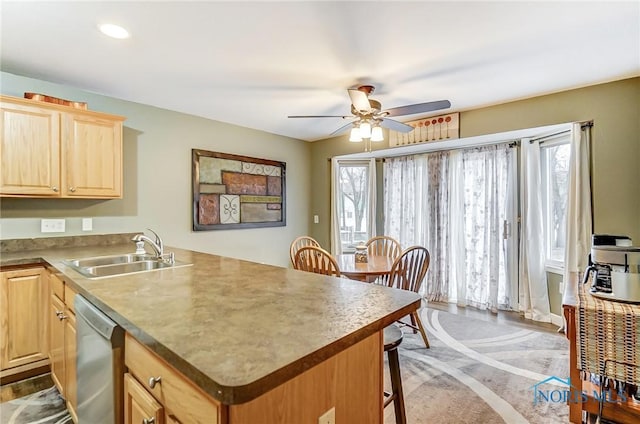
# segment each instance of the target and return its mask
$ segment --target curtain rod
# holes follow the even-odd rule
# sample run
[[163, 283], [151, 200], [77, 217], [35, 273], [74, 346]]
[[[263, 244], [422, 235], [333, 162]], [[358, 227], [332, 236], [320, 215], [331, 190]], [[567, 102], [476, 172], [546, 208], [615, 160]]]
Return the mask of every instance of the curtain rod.
[[528, 140], [530, 144], [536, 142], [534, 141], [539, 141], [544, 140], [555, 137], [559, 135], [560, 135], [572, 132], [570, 131], [572, 130], [566, 130], [562, 131], [544, 136]]
[[457, 150], [471, 149], [475, 148], [484, 147], [488, 147], [504, 145], [506, 144], [510, 149], [519, 145], [521, 140], [517, 139], [513, 139], [511, 140], [503, 140], [498, 142], [485, 144], [477, 144], [465, 146], [436, 150], [425, 152], [416, 153], [399, 155], [395, 156], [388, 156], [380, 158], [376, 158], [376, 161], [381, 161], [383, 162], [387, 159], [392, 159], [397, 157], [410, 156], [425, 154], [440, 152], [447, 152]]
[[[566, 130], [544, 136], [528, 140], [531, 144], [532, 143], [536, 141], [544, 140], [550, 138], [563, 134], [571, 132], [571, 130]], [[591, 120], [589, 121], [585, 121], [579, 122], [581, 125], [581, 129], [589, 128], [593, 127], [593, 121]]]

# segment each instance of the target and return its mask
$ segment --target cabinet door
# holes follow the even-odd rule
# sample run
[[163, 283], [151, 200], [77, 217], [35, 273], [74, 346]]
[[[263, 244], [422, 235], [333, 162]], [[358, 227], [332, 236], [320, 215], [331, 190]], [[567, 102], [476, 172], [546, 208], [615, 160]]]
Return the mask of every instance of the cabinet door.
[[0, 106], [0, 195], [19, 195], [60, 196], [60, 158], [59, 154], [60, 138], [60, 112], [32, 106], [14, 104], [3, 101]]
[[53, 292], [50, 297], [49, 323], [49, 355], [51, 367], [51, 375], [54, 383], [64, 398], [66, 396], [65, 389], [65, 363], [64, 352], [65, 342], [64, 338], [65, 334], [65, 322], [60, 318], [64, 313], [65, 307], [63, 302]]
[[3, 370], [47, 359], [46, 315], [47, 295], [46, 273], [43, 267], [0, 272], [0, 327], [2, 336], [0, 343], [0, 369]]
[[63, 196], [80, 197], [97, 197], [116, 198], [122, 196], [122, 122], [93, 116], [87, 116], [80, 114], [68, 114], [63, 117], [63, 144], [62, 167], [66, 170], [62, 175]]
[[[67, 408], [72, 416], [75, 418], [74, 422], [78, 423], [77, 416], [77, 367], [76, 362], [77, 354], [76, 331], [76, 321], [75, 314], [67, 308], [64, 317], [64, 343], [65, 341], [64, 355], [66, 392]], [[70, 300], [66, 299], [67, 303]]]
[[125, 402], [124, 413], [125, 417], [124, 424], [164, 424], [164, 411], [162, 406], [129, 374], [125, 374], [124, 379]]

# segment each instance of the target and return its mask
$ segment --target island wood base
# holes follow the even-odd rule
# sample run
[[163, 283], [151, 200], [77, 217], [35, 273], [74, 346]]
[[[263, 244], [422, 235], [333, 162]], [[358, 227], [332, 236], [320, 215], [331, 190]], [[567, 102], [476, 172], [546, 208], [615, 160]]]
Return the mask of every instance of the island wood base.
[[382, 396], [383, 390], [383, 345], [382, 332], [378, 332], [321, 363], [278, 387], [247, 403], [229, 406], [229, 424], [250, 423], [280, 423], [317, 424], [318, 418], [334, 406], [336, 423], [358, 423], [379, 424], [383, 422]]
[[[143, 417], [148, 421], [183, 422], [198, 424], [253, 424], [257, 423], [274, 424], [318, 424], [318, 418], [335, 407], [335, 423], [354, 423], [383, 424], [383, 332], [380, 331], [353, 345], [249, 402], [231, 405], [222, 404], [203, 392], [184, 376], [128, 334], [125, 341], [125, 362], [128, 368], [126, 376], [124, 424], [138, 424]], [[159, 380], [150, 386], [149, 378]]]

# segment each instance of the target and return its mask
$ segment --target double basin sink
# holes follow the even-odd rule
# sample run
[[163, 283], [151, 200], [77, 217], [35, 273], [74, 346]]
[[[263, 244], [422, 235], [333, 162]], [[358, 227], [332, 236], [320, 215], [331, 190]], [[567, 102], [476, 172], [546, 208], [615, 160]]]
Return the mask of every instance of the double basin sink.
[[71, 259], [63, 261], [65, 265], [69, 266], [81, 274], [88, 278], [96, 278], [120, 276], [130, 274], [192, 265], [191, 264], [179, 261], [170, 262], [166, 260], [160, 259], [153, 255], [145, 254], [124, 254], [118, 255]]

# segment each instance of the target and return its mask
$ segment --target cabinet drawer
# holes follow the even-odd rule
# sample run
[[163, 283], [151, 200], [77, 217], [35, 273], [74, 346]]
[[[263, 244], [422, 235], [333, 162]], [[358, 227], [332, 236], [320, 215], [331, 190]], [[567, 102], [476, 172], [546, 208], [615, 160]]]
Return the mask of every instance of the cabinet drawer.
[[[125, 340], [125, 363], [129, 370], [136, 378], [165, 408], [166, 415], [175, 422], [182, 423], [199, 423], [216, 424], [221, 423], [222, 408], [219, 403], [204, 393], [196, 387], [181, 374], [154, 353], [149, 350], [127, 333]], [[152, 389], [149, 383], [151, 378], [161, 377]]]
[[66, 284], [64, 286], [64, 300], [65, 304], [69, 310], [70, 310], [75, 314], [74, 300], [75, 296], [77, 293], [71, 288]]
[[65, 300], [64, 295], [64, 282], [58, 277], [54, 274], [50, 274], [50, 286], [51, 292], [55, 294], [59, 299], [63, 301]]

